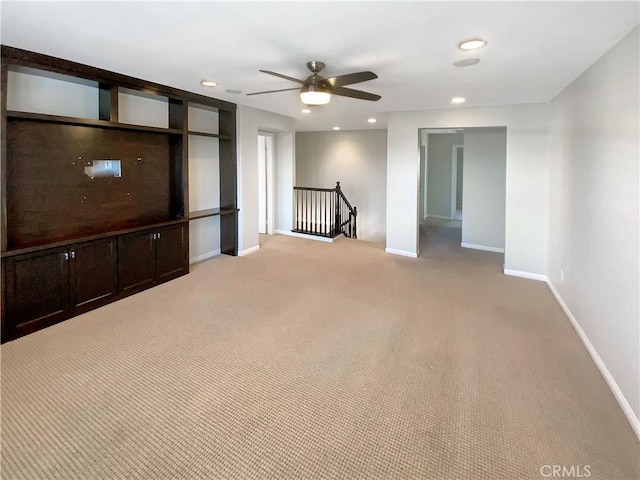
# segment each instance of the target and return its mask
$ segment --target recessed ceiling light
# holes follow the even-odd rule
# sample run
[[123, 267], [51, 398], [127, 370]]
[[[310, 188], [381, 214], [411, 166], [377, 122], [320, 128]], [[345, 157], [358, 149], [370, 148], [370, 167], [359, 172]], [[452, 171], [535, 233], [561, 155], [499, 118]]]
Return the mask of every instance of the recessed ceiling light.
[[377, 120], [374, 118], [370, 118], [366, 121], [368, 121], [368, 123], [372, 124], [376, 123]]
[[335, 126], [334, 128], [333, 126], [333, 130], [340, 130], [340, 127], [339, 126]]
[[234, 94], [241, 94], [242, 92], [241, 90], [235, 89], [227, 89], [225, 90], [227, 93]]
[[480, 48], [486, 45], [487, 43], [485, 40], [477, 38], [473, 39], [471, 39], [463, 41], [458, 44], [459, 48], [463, 50], [471, 50]]
[[480, 62], [480, 59], [476, 58], [467, 58], [465, 59], [458, 60], [454, 62], [453, 61], [453, 65], [458, 67], [462, 67], [474, 65]]
[[465, 102], [467, 100], [463, 97], [453, 97], [451, 101], [452, 104], [461, 104]]
[[307, 114], [311, 113], [311, 110], [309, 109], [303, 109], [302, 112], [303, 114]]
[[208, 80], [202, 80], [201, 83], [203, 86], [210, 87], [214, 87], [218, 84], [216, 82]]

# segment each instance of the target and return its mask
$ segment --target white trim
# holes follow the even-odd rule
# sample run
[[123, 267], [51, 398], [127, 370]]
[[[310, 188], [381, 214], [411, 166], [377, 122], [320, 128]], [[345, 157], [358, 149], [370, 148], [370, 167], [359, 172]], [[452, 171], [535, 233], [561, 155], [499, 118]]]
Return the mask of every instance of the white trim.
[[633, 411], [631, 406], [618, 386], [614, 378], [608, 370], [606, 366], [587, 336], [551, 281], [547, 279], [547, 284], [577, 333], [598, 369], [604, 378], [627, 418], [639, 441], [640, 441], [640, 421]]
[[389, 248], [385, 248], [385, 252], [391, 254], [408, 257], [414, 258], [418, 258], [418, 254], [419, 253], [400, 250]]
[[529, 272], [514, 270], [505, 268], [503, 274], [513, 276], [530, 279], [539, 281], [548, 282], [548, 278], [546, 275], [533, 273]]
[[238, 256], [245, 256], [255, 252], [259, 250], [261, 246], [257, 245], [238, 252]]
[[[274, 229], [273, 227], [275, 194], [274, 189], [274, 165], [276, 153], [276, 140], [273, 132], [266, 131], [258, 129], [258, 143], [261, 136], [265, 138], [265, 150], [264, 154], [265, 164], [265, 178], [264, 178], [266, 189], [265, 193], [266, 199], [265, 211], [266, 217], [265, 227], [265, 232], [258, 232], [264, 234], [272, 234]], [[259, 224], [259, 231], [261, 226]]]
[[191, 258], [190, 260], [190, 264], [194, 264], [212, 257], [217, 256], [221, 254], [221, 249], [216, 249], [218, 250], [213, 250], [196, 256]]
[[500, 253], [504, 253], [504, 248], [486, 246], [462, 242], [460, 247], [466, 248], [486, 251]]
[[451, 214], [450, 218], [455, 220], [455, 215], [457, 208], [457, 158], [458, 160], [457, 151], [458, 149], [462, 149], [464, 148], [463, 144], [452, 144], [452, 160], [451, 195]]
[[340, 234], [334, 238], [324, 237], [306, 234], [284, 230], [276, 230], [275, 233], [289, 236], [301, 238], [328, 243], [332, 243], [345, 236], [342, 234]]
[[427, 218], [434, 218], [441, 219], [452, 220], [452, 218], [448, 216], [444, 216], [438, 215], [427, 214]]

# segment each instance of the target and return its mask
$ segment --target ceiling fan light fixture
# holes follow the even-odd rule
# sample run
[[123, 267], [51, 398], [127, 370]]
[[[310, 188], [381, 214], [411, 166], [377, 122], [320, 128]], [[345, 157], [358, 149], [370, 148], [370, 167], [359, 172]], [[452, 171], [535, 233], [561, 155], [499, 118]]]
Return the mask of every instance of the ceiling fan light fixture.
[[300, 98], [302, 102], [307, 105], [324, 105], [329, 103], [331, 99], [331, 94], [325, 87], [312, 84], [305, 84], [302, 88], [300, 94]]
[[307, 105], [324, 105], [329, 103], [331, 99], [331, 95], [329, 92], [319, 91], [304, 91], [300, 93], [301, 102]]

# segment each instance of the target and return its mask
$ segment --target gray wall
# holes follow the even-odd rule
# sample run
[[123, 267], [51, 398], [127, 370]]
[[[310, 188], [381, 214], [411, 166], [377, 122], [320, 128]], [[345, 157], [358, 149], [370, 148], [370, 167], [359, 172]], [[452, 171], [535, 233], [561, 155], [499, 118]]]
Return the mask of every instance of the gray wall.
[[610, 374], [609, 382], [627, 414], [637, 427], [640, 413], [639, 280], [639, 139], [639, 36], [637, 28], [587, 70], [551, 102], [550, 141], [550, 221], [548, 277]]
[[504, 250], [505, 226], [506, 152], [506, 128], [490, 128], [464, 129], [463, 206], [462, 239], [462, 245], [499, 250]]
[[464, 156], [463, 149], [457, 148], [457, 161], [456, 170], [457, 174], [456, 181], [456, 209], [462, 209], [463, 187], [463, 174]]
[[451, 218], [451, 210], [452, 194], [451, 190], [452, 180], [452, 148], [454, 144], [463, 144], [463, 134], [429, 134], [428, 138], [427, 157], [427, 206], [428, 212], [427, 216]]
[[298, 132], [295, 139], [296, 163], [296, 185], [327, 188], [335, 187], [336, 181], [340, 181], [342, 188], [350, 203], [358, 208], [358, 239], [382, 242], [385, 238], [386, 168], [387, 143], [385, 130], [359, 130], [354, 131], [320, 132]]

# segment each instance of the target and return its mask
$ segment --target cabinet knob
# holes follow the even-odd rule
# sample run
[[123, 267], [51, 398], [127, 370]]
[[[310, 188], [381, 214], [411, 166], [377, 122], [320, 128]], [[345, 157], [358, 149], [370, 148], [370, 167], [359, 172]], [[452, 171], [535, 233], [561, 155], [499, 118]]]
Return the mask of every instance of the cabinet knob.
[[71, 251], [71, 258], [74, 259], [75, 259], [76, 253], [75, 251]]
[[65, 252], [63, 253], [63, 257], [65, 260], [69, 260], [69, 253]]

